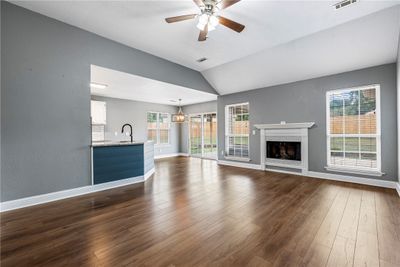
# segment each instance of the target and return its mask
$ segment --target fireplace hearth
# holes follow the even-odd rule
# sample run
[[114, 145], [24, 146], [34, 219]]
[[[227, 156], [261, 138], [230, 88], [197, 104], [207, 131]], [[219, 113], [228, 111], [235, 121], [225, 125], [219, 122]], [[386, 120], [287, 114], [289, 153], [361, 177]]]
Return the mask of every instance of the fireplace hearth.
[[284, 160], [288, 160], [301, 161], [301, 142], [289, 142], [283, 141], [285, 142], [273, 141], [267, 141], [266, 144], [267, 158]]

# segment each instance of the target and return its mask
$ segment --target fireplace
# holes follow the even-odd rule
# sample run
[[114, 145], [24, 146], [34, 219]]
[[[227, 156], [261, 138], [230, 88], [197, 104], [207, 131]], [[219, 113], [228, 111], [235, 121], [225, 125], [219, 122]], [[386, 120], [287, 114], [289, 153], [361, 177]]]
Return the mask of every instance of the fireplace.
[[301, 142], [276, 141], [267, 141], [266, 144], [266, 154], [267, 158], [273, 159], [288, 160], [301, 161]]
[[256, 124], [255, 127], [260, 130], [260, 142], [261, 146], [260, 153], [260, 162], [262, 170], [272, 170], [289, 171], [297, 170], [296, 173], [300, 170], [302, 174], [308, 174], [308, 129], [312, 127], [315, 123], [311, 122], [299, 123], [287, 123], [283, 122], [279, 124]]

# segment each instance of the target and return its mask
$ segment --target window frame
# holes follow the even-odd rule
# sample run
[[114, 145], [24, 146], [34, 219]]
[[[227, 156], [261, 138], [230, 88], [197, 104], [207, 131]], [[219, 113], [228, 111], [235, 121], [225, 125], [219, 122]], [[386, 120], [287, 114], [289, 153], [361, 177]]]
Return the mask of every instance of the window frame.
[[[250, 161], [250, 106], [249, 102], [241, 102], [243, 103], [238, 103], [225, 105], [225, 153], [224, 157], [227, 159], [239, 161]], [[238, 135], [232, 134], [229, 133], [229, 108], [238, 106], [242, 106], [243, 105], [247, 105], [248, 109], [248, 118], [249, 126], [248, 133], [246, 134], [240, 134], [240, 138], [241, 137], [247, 136], [248, 140], [247, 149], [248, 153], [247, 157], [231, 156], [229, 154], [229, 138], [232, 137], [238, 137]]]
[[[380, 176], [384, 174], [381, 171], [381, 105], [380, 88], [380, 84], [372, 84], [368, 85], [345, 88], [326, 91], [326, 136], [327, 158], [327, 165], [326, 169], [333, 171], [344, 172], [369, 175]], [[356, 90], [360, 91], [370, 89], [375, 88], [375, 97], [376, 101], [375, 105], [376, 123], [376, 134], [331, 134], [330, 131], [330, 97], [332, 94], [339, 93], [347, 91], [352, 91]], [[358, 137], [356, 138], [365, 137], [369, 137], [376, 138], [376, 168], [362, 167], [358, 166], [348, 166], [336, 165], [331, 163], [331, 137]], [[359, 147], [359, 153], [361, 153], [361, 147]], [[344, 148], [344, 153], [346, 153]]]
[[[151, 111], [147, 111], [146, 114], [146, 140], [148, 140], [149, 142], [148, 135], [148, 131], [151, 130], [156, 130], [156, 141], [154, 144], [154, 145], [159, 146], [168, 146], [172, 143], [170, 143], [171, 139], [170, 137], [171, 133], [171, 117], [170, 113], [165, 112]], [[149, 128], [148, 125], [148, 117], [149, 113], [157, 114], [156, 119], [156, 128]], [[160, 126], [160, 115], [162, 114], [167, 115], [167, 117], [168, 129], [161, 129]], [[160, 143], [160, 130], [168, 130], [168, 142], [164, 143]]]

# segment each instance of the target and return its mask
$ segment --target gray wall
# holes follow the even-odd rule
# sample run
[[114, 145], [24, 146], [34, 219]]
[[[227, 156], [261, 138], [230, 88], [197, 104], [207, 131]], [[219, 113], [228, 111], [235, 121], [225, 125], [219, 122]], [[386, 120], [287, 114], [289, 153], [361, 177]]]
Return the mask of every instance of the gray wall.
[[[147, 111], [164, 112], [172, 114], [177, 112], [177, 107], [173, 106], [156, 104], [143, 102], [119, 99], [96, 96], [92, 96], [92, 99], [106, 102], [106, 115], [107, 123], [105, 128], [107, 140], [118, 140], [129, 139], [129, 137], [123, 136], [120, 135], [122, 125], [126, 123], [132, 124], [133, 128], [133, 134], [136, 141], [145, 141], [147, 138]], [[180, 125], [175, 123], [171, 123], [170, 141], [170, 145], [155, 146], [155, 155], [159, 155], [177, 153], [179, 152], [179, 143]], [[118, 137], [114, 136], [117, 131]]]
[[[254, 124], [265, 123], [277, 123], [281, 121], [294, 122], [315, 122], [316, 126], [309, 130], [309, 171], [325, 172], [326, 158], [326, 91], [369, 84], [381, 84], [381, 119], [382, 141], [382, 170], [387, 175], [375, 179], [397, 180], [397, 153], [395, 148], [397, 144], [396, 99], [396, 64], [389, 64], [380, 66], [329, 76], [286, 84], [218, 97], [218, 125], [219, 159], [226, 159], [221, 154], [224, 148], [224, 109], [225, 105], [244, 102], [249, 102], [250, 107], [250, 124], [252, 130]], [[250, 135], [250, 153], [251, 163], [260, 164], [260, 142], [259, 131], [257, 135]]]
[[398, 152], [398, 180], [400, 183], [400, 104], [399, 106], [400, 100], [400, 34], [399, 36], [398, 46], [397, 63], [397, 120], [398, 126], [397, 124], [398, 138], [398, 148], [397, 146]]
[[[189, 115], [192, 114], [210, 112], [217, 112], [217, 101], [209, 101], [211, 102], [207, 102], [196, 104], [184, 106], [182, 109], [184, 113]], [[189, 124], [187, 123], [183, 123], [185, 124], [181, 124], [180, 134], [181, 138], [180, 139], [180, 152], [183, 153], [188, 153], [189, 151], [189, 142], [188, 144], [189, 130], [188, 131]]]
[[[0, 121], [0, 202], [1, 200], [2, 185], [1, 181], [2, 179], [1, 156], [2, 152], [1, 137], [2, 128], [1, 125], [1, 119]], [[0, 118], [2, 118], [1, 115], [1, 109], [2, 111], [1, 104], [1, 100], [2, 92], [1, 88], [3, 87], [3, 82], [1, 78], [1, 74], [2, 72], [0, 70]], [[0, 16], [0, 37], [1, 35], [1, 18]], [[0, 13], [1, 15], [2, 6], [0, 2]], [[2, 43], [0, 39], [0, 52], [1, 50], [1, 43]], [[2, 62], [1, 59], [1, 54], [3, 53], [0, 53], [0, 62]], [[0, 68], [1, 70], [1, 66], [0, 64]]]
[[176, 64], [115, 42], [58, 21], [13, 5], [7, 2], [1, 1], [1, 93], [1, 201], [11, 200], [46, 193], [83, 186], [90, 184], [90, 116], [90, 92], [89, 88], [90, 76], [90, 64], [96, 65], [208, 92], [215, 92], [200, 73]]

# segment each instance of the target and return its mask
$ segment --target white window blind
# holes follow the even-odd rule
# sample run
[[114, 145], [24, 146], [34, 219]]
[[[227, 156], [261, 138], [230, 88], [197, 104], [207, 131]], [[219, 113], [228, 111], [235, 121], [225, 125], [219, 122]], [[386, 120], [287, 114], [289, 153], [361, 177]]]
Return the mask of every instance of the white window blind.
[[242, 104], [227, 105], [225, 108], [225, 115], [226, 121], [225, 128], [225, 140], [226, 156], [228, 157], [248, 159], [249, 157], [249, 103], [240, 103]]
[[380, 89], [379, 85], [370, 85], [361, 87], [331, 91], [327, 92], [327, 145], [328, 151], [327, 155], [328, 167], [337, 167], [350, 170], [371, 171], [381, 171], [381, 157], [380, 152], [381, 144], [380, 121], [380, 103], [379, 99], [380, 93]]

